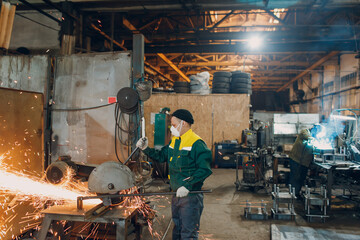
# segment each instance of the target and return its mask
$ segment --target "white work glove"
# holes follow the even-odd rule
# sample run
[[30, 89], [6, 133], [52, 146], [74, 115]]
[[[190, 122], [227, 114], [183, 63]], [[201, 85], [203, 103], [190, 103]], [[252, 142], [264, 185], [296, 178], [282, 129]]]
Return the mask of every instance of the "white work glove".
[[141, 150], [145, 150], [148, 146], [148, 138], [146, 137], [142, 137], [144, 138], [140, 138], [136, 144], [136, 147], [140, 148]]
[[178, 189], [176, 193], [176, 197], [186, 197], [188, 195], [189, 191], [188, 189], [183, 186], [179, 188]]

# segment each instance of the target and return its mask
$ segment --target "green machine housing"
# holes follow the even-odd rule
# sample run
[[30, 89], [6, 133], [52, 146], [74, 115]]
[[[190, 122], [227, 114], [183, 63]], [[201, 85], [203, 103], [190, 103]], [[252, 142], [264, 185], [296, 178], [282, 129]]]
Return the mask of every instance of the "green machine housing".
[[[168, 144], [169, 144], [171, 135], [170, 132], [170, 115], [165, 113], [163, 113], [163, 109], [160, 113], [155, 114], [154, 131], [154, 148], [159, 150], [164, 146]], [[153, 166], [155, 171], [153, 171], [153, 177], [157, 178], [168, 179], [168, 165], [165, 161], [165, 163], [161, 163], [153, 162]]]
[[170, 118], [168, 114], [162, 113], [157, 113], [156, 115], [155, 113], [154, 133], [154, 148], [156, 149], [160, 149], [164, 146], [168, 144], [170, 140], [169, 132], [170, 122]]

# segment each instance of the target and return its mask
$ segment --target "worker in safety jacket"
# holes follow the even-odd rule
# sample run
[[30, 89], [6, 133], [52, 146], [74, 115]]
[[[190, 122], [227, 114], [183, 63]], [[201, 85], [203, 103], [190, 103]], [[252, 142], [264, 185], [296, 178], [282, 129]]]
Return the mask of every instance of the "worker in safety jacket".
[[136, 146], [143, 150], [144, 153], [154, 160], [159, 162], [163, 162], [167, 161], [169, 165], [169, 170], [170, 186], [172, 191], [176, 191], [176, 195], [172, 199], [172, 218], [175, 226], [174, 227], [172, 237], [173, 240], [180, 240], [198, 239], [198, 235], [200, 223], [200, 219], [203, 208], [203, 194], [199, 193], [193, 194], [188, 192], [192, 191], [201, 190], [204, 180], [212, 174], [210, 166], [212, 159], [212, 154], [202, 139], [192, 131], [191, 126], [194, 122], [193, 116], [188, 110], [182, 109], [178, 109], [172, 114], [171, 121], [171, 132], [173, 136], [171, 142], [160, 150], [156, 150], [148, 147], [148, 143], [147, 138], [142, 138], [137, 142]]
[[309, 128], [301, 130], [294, 143], [291, 151], [289, 155], [290, 159], [290, 173], [289, 184], [295, 188], [295, 194], [298, 196], [306, 178], [307, 173], [310, 165], [313, 159], [313, 154], [314, 148], [311, 144], [312, 137]]

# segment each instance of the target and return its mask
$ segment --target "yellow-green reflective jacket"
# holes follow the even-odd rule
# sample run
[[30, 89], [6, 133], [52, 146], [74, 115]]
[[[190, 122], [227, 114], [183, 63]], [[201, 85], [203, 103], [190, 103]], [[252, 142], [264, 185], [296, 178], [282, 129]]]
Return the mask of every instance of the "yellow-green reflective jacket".
[[170, 143], [162, 148], [161, 150], [157, 150], [150, 148], [145, 149], [143, 152], [155, 161], [162, 162], [168, 162], [169, 166], [169, 172], [170, 186], [173, 191], [176, 191], [179, 187], [183, 186], [191, 191], [200, 190], [205, 179], [212, 174], [210, 165], [212, 160], [212, 155], [210, 151], [203, 140], [190, 129], [180, 137], [173, 137]]

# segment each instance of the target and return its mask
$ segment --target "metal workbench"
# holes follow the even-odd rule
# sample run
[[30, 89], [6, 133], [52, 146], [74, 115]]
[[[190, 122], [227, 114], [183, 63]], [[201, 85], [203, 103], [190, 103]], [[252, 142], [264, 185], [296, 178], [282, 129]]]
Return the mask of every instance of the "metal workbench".
[[[83, 210], [78, 210], [75, 203], [69, 205], [53, 206], [41, 212], [44, 216], [40, 231], [37, 239], [41, 240], [45, 240], [52, 221], [64, 221], [81, 222], [104, 223], [108, 223], [116, 225], [116, 240], [127, 240], [128, 232], [128, 228], [130, 225], [132, 220], [136, 221], [137, 213], [137, 208], [130, 208], [114, 207], [103, 215], [95, 218], [89, 219], [86, 217], [86, 213], [97, 205], [93, 204], [83, 204]], [[136, 230], [136, 238], [140, 240], [140, 232]]]
[[355, 162], [347, 161], [335, 160], [337, 161], [324, 161], [319, 159], [315, 159], [313, 162], [313, 166], [326, 171], [327, 178], [326, 179], [326, 188], [328, 192], [328, 197], [331, 202], [332, 191], [334, 183], [334, 173], [337, 171], [349, 172], [356, 171], [360, 171], [360, 164]]

